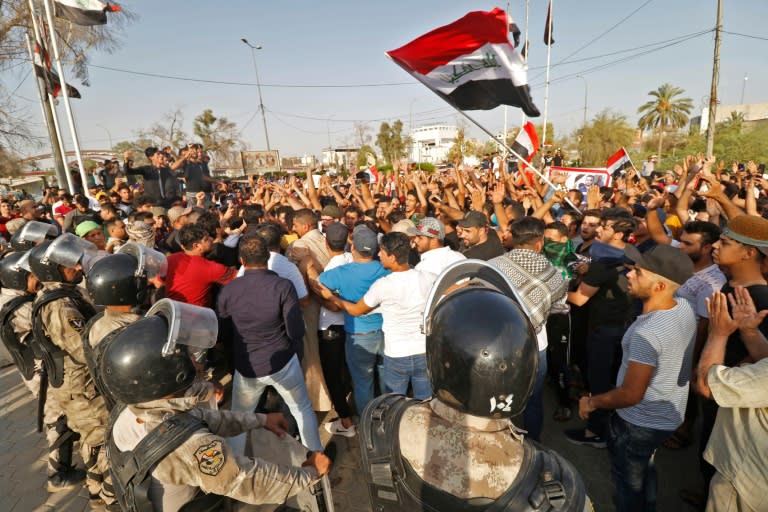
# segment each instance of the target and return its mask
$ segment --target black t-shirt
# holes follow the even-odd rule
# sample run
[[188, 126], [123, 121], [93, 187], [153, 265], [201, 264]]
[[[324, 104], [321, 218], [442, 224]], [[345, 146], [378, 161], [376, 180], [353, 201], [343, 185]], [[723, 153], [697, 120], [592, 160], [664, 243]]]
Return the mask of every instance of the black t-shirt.
[[[738, 366], [745, 358], [749, 357], [749, 352], [741, 339], [738, 329], [730, 335], [726, 347], [724, 365], [731, 367]], [[754, 285], [746, 287], [753, 301], [757, 311], [768, 309], [768, 285]], [[768, 337], [768, 317], [766, 317], [759, 327], [764, 336]], [[725, 294], [734, 293], [734, 288], [727, 282], [720, 291]], [[729, 314], [732, 308], [729, 301], [728, 306]]]
[[186, 180], [186, 191], [189, 193], [196, 193], [201, 191], [205, 192], [209, 192], [212, 190], [210, 182], [204, 180], [204, 177], [210, 177], [210, 173], [207, 164], [203, 163], [186, 162], [183, 167], [183, 175]]
[[505, 252], [504, 248], [498, 236], [494, 230], [488, 229], [487, 241], [467, 248], [462, 248], [462, 253], [469, 259], [478, 259], [486, 261], [504, 254]]
[[599, 289], [589, 300], [590, 307], [589, 324], [592, 328], [603, 325], [625, 325], [631, 318], [632, 314], [631, 299], [619, 284], [619, 273], [615, 267], [610, 267], [598, 261], [592, 261], [587, 271], [582, 278], [582, 283]]

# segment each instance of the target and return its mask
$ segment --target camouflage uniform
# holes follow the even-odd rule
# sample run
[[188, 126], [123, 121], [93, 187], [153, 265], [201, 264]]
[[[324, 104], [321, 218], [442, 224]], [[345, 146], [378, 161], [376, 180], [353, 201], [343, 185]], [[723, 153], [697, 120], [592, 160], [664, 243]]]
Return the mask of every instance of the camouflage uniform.
[[[199, 490], [218, 495], [230, 497], [241, 502], [252, 504], [282, 504], [290, 497], [311, 486], [319, 480], [314, 467], [291, 467], [234, 454], [225, 442], [225, 438], [265, 426], [265, 416], [260, 414], [219, 411], [209, 407], [214, 388], [208, 382], [196, 381], [183, 397], [159, 400], [128, 406], [118, 417], [113, 426], [112, 437], [117, 448], [122, 451], [131, 450], [151, 431], [171, 414], [187, 412], [205, 421], [207, 428], [196, 432], [176, 449], [160, 461], [152, 472], [152, 479], [149, 495], [157, 512], [174, 512], [193, 498]], [[275, 444], [280, 439], [273, 435]]]
[[[62, 448], [69, 453], [60, 453], [59, 448], [55, 444], [61, 435], [67, 432], [66, 425], [66, 418], [63, 411], [56, 400], [46, 400], [44, 408], [44, 421], [46, 428], [45, 434], [49, 449], [48, 469], [49, 475], [66, 470], [62, 465], [67, 466], [71, 463], [71, 444]], [[32, 301], [24, 303], [16, 309], [10, 320], [11, 325], [19, 340], [23, 340], [32, 332]], [[35, 374], [30, 380], [22, 379], [25, 385], [37, 400], [40, 389], [40, 376], [38, 371], [42, 364], [40, 360], [35, 360]], [[0, 291], [0, 308], [15, 298], [23, 296], [28, 292], [3, 287]]]
[[114, 331], [140, 319], [143, 316], [133, 313], [128, 313], [111, 311], [107, 309], [101, 317], [92, 324], [89, 333], [89, 342], [92, 348], [96, 346], [109, 334]]
[[[86, 323], [86, 319], [72, 299], [66, 297], [45, 304], [40, 310], [40, 317], [45, 333], [50, 337], [51, 342], [66, 352], [64, 360], [64, 383], [58, 388], [50, 388], [48, 397], [57, 401], [67, 417], [70, 428], [80, 434], [80, 448], [82, 459], [86, 461], [87, 479], [86, 484], [92, 498], [99, 496], [108, 504], [113, 502], [114, 498], [109, 483], [103, 480], [108, 476], [108, 464], [104, 447], [104, 436], [108, 418], [108, 413], [103, 399], [98, 393], [89, 372], [85, 357], [81, 335]], [[45, 282], [37, 295], [38, 299], [49, 291], [64, 288], [79, 291], [75, 285], [55, 282]]]

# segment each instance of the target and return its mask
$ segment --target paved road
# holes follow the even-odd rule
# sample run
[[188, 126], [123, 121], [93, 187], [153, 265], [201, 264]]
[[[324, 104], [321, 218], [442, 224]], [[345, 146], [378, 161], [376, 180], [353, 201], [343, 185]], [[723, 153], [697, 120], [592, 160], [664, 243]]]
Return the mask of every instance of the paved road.
[[[84, 512], [89, 510], [86, 492], [82, 489], [48, 495], [45, 489], [45, 463], [47, 449], [43, 437], [35, 431], [35, 403], [22, 383], [19, 374], [12, 368], [0, 369], [0, 430], [2, 436], [0, 440], [0, 510], [7, 512]], [[547, 415], [542, 442], [557, 450], [574, 463], [583, 476], [597, 511], [614, 511], [611, 500], [612, 488], [606, 450], [575, 446], [567, 442], [562, 435], [563, 429], [578, 426], [579, 420], [572, 420], [566, 424], [553, 422]], [[683, 450], [673, 451], [663, 449], [656, 455], [659, 474], [659, 511], [694, 511], [679, 499], [678, 493], [681, 488], [695, 489], [700, 483], [695, 447], [689, 447]], [[361, 512], [371, 510], [361, 474], [357, 438], [346, 438], [337, 436], [335, 440], [339, 449], [338, 461], [331, 475], [337, 512]], [[546, 410], [551, 411], [554, 406], [554, 397], [548, 394], [545, 403]], [[327, 441], [329, 435], [321, 428], [322, 441]]]

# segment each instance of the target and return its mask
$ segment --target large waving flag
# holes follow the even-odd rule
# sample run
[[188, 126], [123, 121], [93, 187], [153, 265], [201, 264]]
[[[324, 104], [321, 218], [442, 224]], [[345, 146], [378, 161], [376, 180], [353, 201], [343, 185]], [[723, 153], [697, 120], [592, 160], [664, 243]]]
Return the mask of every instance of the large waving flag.
[[530, 163], [533, 157], [538, 151], [540, 148], [539, 140], [533, 123], [529, 121], [525, 123], [525, 124], [519, 132], [511, 148], [514, 150], [528, 162]]
[[529, 94], [526, 64], [509, 41], [509, 27], [506, 12], [496, 7], [491, 12], [479, 11], [471, 12], [455, 22], [434, 30], [387, 54], [400, 66], [459, 110], [488, 110], [503, 104], [519, 107], [531, 118], [540, 115]]
[[[46, 85], [47, 90], [54, 98], [58, 96], [61, 91], [61, 82], [57, 74], [51, 68], [51, 64], [49, 55], [43, 44], [37, 41], [34, 48], [34, 66], [36, 75], [43, 79]], [[67, 93], [70, 98], [81, 98], [79, 91], [74, 87], [67, 84]]]
[[120, 12], [122, 8], [118, 5], [110, 4], [97, 0], [54, 0], [55, 10], [55, 16], [64, 18], [75, 24], [86, 26], [103, 25], [107, 23], [107, 12]]

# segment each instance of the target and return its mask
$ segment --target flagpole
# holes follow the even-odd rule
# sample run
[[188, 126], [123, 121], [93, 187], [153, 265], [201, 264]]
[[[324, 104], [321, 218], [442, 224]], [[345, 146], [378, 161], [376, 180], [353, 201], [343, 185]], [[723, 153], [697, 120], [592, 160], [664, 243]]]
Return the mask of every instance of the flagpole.
[[[502, 138], [505, 142], [507, 137], [508, 123], [508, 106], [504, 104], [504, 115], [503, 132]], [[507, 1], [506, 6], [507, 25], [507, 29], [509, 32], [510, 3], [511, 2]], [[505, 162], [507, 158], [506, 152], [503, 156]]]
[[543, 133], [542, 148], [545, 147], [547, 140], [547, 129], [548, 109], [550, 78], [551, 49], [552, 41], [553, 4], [553, 0], [549, 0], [548, 17], [548, 32], [547, 57], [546, 70], [545, 93], [544, 103], [543, 124]]
[[64, 99], [64, 104], [79, 169], [82, 183], [82, 193], [87, 197], [94, 199], [90, 194], [88, 187], [88, 183], [83, 162], [76, 128], [71, 108], [70, 100], [59, 51], [54, 22], [50, 0], [43, 0], [43, 5], [45, 10], [49, 28], [51, 44], [61, 84], [61, 89]]
[[[67, 166], [65, 150], [58, 121], [58, 115], [55, 108], [55, 99], [51, 93], [50, 88], [40, 83], [41, 78], [38, 78], [38, 90], [45, 120], [48, 127], [54, 161], [57, 168], [56, 172], [57, 184], [61, 189], [66, 185], [69, 191], [73, 191], [72, 180]], [[37, 21], [37, 17], [33, 0], [28, 0], [33, 32], [36, 43], [43, 41]], [[33, 67], [36, 76], [34, 50], [28, 40], [29, 49]], [[41, 52], [40, 59], [44, 72], [48, 72], [47, 64]]]
[[48, 93], [42, 78], [36, 75], [34, 52], [30, 39], [29, 33], [27, 30], [25, 37], [31, 61], [36, 78], [37, 88], [42, 114], [48, 133], [51, 145], [51, 154], [54, 162], [54, 166], [57, 184], [64, 185], [67, 176], [65, 164], [66, 160], [57, 124], [55, 120], [55, 114], [52, 103], [52, 99]]
[[634, 171], [639, 174], [629, 154], [623, 146], [622, 149], [626, 155]]
[[[528, 57], [530, 52], [529, 43], [529, 0], [525, 0], [525, 39], [524, 43], [525, 55], [520, 54], [524, 61], [526, 68], [526, 73], [527, 71]], [[524, 111], [521, 111], [521, 127], [526, 124], [527, 117]]]

